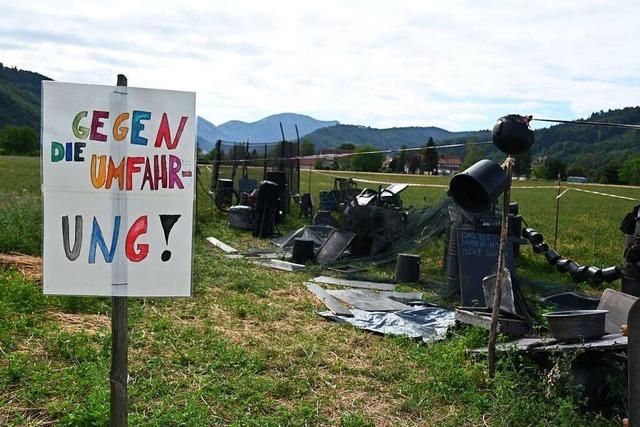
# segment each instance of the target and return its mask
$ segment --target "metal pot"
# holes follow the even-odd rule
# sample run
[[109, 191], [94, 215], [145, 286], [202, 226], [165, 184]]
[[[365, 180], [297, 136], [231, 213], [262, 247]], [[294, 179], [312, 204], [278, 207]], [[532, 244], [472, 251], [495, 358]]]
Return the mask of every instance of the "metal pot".
[[595, 339], [602, 337], [605, 333], [605, 320], [608, 310], [574, 310], [570, 311], [560, 311], [543, 314], [548, 321], [551, 334], [554, 338], [564, 341], [571, 341]]

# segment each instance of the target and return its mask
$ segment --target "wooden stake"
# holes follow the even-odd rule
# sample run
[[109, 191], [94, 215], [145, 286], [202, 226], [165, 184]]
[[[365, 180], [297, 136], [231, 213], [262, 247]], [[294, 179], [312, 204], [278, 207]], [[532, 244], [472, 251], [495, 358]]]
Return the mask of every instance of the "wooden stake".
[[504, 281], [505, 259], [506, 250], [508, 242], [508, 219], [510, 200], [510, 195], [512, 179], [514, 160], [511, 156], [508, 156], [505, 162], [507, 178], [507, 186], [503, 194], [503, 202], [501, 226], [500, 241], [498, 256], [498, 263], [496, 284], [495, 288], [488, 346], [488, 374], [489, 378], [494, 378], [495, 372], [495, 347], [497, 332], [497, 327], [501, 303], [502, 287]]
[[[112, 299], [112, 355], [110, 377], [111, 396], [110, 401], [110, 425], [113, 427], [120, 427], [127, 426], [128, 402], [127, 388], [128, 368], [128, 304], [127, 297], [120, 297], [114, 296]], [[127, 79], [125, 75], [119, 74], [117, 78], [117, 86], [127, 86]]]
[[556, 205], [555, 220], [554, 243], [554, 250], [558, 251], [557, 250], [558, 227], [559, 223], [560, 196], [561, 194], [561, 175], [559, 170], [557, 178], [557, 192]]
[[128, 372], [128, 310], [127, 297], [112, 297], [112, 356], [110, 378], [111, 389], [110, 410], [110, 425], [113, 427], [120, 427], [127, 426], [128, 402], [127, 382]]

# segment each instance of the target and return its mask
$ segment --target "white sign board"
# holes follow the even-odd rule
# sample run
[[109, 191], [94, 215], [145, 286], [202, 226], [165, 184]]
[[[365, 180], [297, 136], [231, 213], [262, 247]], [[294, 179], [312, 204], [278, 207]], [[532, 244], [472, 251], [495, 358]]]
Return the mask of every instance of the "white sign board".
[[44, 81], [42, 93], [42, 187], [44, 202], [43, 282], [44, 294], [111, 296], [191, 296], [191, 285], [193, 205], [196, 175], [195, 148], [196, 132], [195, 93], [125, 87], [72, 84]]

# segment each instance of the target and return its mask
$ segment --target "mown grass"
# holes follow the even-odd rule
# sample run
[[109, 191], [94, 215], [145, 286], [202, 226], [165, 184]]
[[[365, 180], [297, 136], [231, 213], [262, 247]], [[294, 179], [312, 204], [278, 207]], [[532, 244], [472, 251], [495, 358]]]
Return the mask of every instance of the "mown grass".
[[[314, 312], [320, 307], [301, 285], [312, 274], [272, 272], [241, 260], [228, 260], [203, 240], [211, 234], [241, 248], [267, 244], [226, 226], [226, 220], [200, 191], [198, 203], [198, 231], [194, 243], [194, 296], [188, 299], [131, 299], [129, 307], [130, 419], [131, 425], [510, 425], [619, 425], [620, 408], [606, 417], [578, 410], [579, 403], [560, 381], [548, 383], [543, 372], [530, 361], [513, 356], [502, 357], [495, 381], [487, 378], [485, 360], [467, 355], [466, 350], [486, 343], [486, 332], [472, 328], [453, 330], [445, 341], [424, 346], [410, 340], [378, 336], [322, 320]], [[62, 425], [104, 425], [108, 423], [110, 342], [109, 299], [42, 296], [40, 287], [11, 270], [0, 269], [0, 425], [36, 425], [51, 422]], [[592, 195], [569, 192], [563, 199], [559, 252], [584, 263], [604, 265], [620, 262], [622, 237], [616, 226], [633, 203]], [[16, 250], [39, 255], [41, 234], [38, 159], [0, 157], [0, 251]], [[550, 238], [553, 229], [554, 189], [515, 190], [514, 195], [526, 220]], [[567, 278], [550, 269], [541, 257], [524, 248], [518, 271], [529, 278], [569, 284]], [[441, 279], [441, 240], [423, 251], [423, 277]], [[442, 197], [443, 189], [410, 188], [403, 197], [407, 204], [430, 203]], [[333, 186], [330, 176], [312, 175], [312, 191]], [[405, 182], [446, 183], [444, 178], [402, 177]], [[638, 189], [608, 188], [604, 191], [634, 197]], [[396, 177], [362, 175], [365, 179], [400, 180]], [[291, 229], [302, 221], [292, 217], [286, 226]], [[375, 274], [391, 276], [391, 271], [383, 268]], [[208, 178], [206, 170], [201, 174], [206, 187]]]

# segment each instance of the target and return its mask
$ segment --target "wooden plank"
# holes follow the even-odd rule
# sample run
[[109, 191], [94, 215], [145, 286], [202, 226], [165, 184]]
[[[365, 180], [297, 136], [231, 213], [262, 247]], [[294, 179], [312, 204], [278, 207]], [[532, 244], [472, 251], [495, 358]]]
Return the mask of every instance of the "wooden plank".
[[[110, 382], [110, 425], [114, 427], [122, 427], [127, 426], [128, 422], [128, 306], [128, 297], [112, 296], [111, 317], [112, 347], [111, 367], [109, 376]], [[117, 86], [127, 86], [127, 77], [123, 74], [118, 74], [117, 79]]]
[[622, 325], [627, 324], [627, 319], [630, 308], [637, 299], [637, 297], [608, 288], [604, 290], [601, 300], [598, 305], [598, 309], [606, 310], [610, 311], [606, 314], [605, 323], [605, 332], [609, 334], [618, 334]]
[[[480, 312], [473, 312], [456, 308], [455, 319], [458, 322], [481, 327], [486, 329], [490, 329], [491, 320], [491, 316], [492, 315]], [[500, 315], [498, 321], [497, 332], [515, 336], [523, 336], [529, 332], [529, 328], [526, 322], [522, 320], [510, 318]]]
[[[557, 352], [566, 352], [580, 350], [594, 350], [609, 351], [627, 348], [628, 341], [627, 338], [619, 334], [608, 334], [599, 339], [582, 342], [573, 342], [569, 343], [561, 342], [552, 338], [523, 338], [518, 340], [497, 345], [496, 349], [500, 351], [509, 351], [513, 350], [530, 353]], [[486, 352], [486, 348], [479, 348], [471, 351], [475, 353], [482, 353]]]
[[209, 243], [227, 253], [237, 253], [238, 251], [232, 247], [228, 245], [214, 237], [207, 237], [206, 239]]
[[305, 265], [276, 259], [271, 259], [269, 263], [271, 265], [275, 268], [279, 268], [284, 270], [287, 271], [297, 271], [305, 269]]
[[127, 297], [112, 297], [112, 350], [111, 369], [109, 377], [111, 394], [110, 397], [110, 411], [111, 425], [116, 426], [126, 426], [128, 417], [128, 392], [127, 388], [128, 368], [128, 302]]
[[278, 270], [292, 272], [302, 270], [305, 268], [305, 265], [274, 259], [263, 259], [252, 261], [253, 263]]
[[352, 280], [336, 278], [328, 276], [319, 276], [311, 280], [317, 283], [321, 283], [342, 286], [356, 288], [370, 289], [374, 290], [387, 291], [394, 291], [397, 285], [385, 283], [379, 283], [366, 281]]
[[350, 310], [345, 306], [337, 299], [331, 295], [325, 290], [315, 283], [305, 282], [306, 287], [310, 291], [333, 313], [340, 316], [346, 316], [351, 317], [353, 316]]

